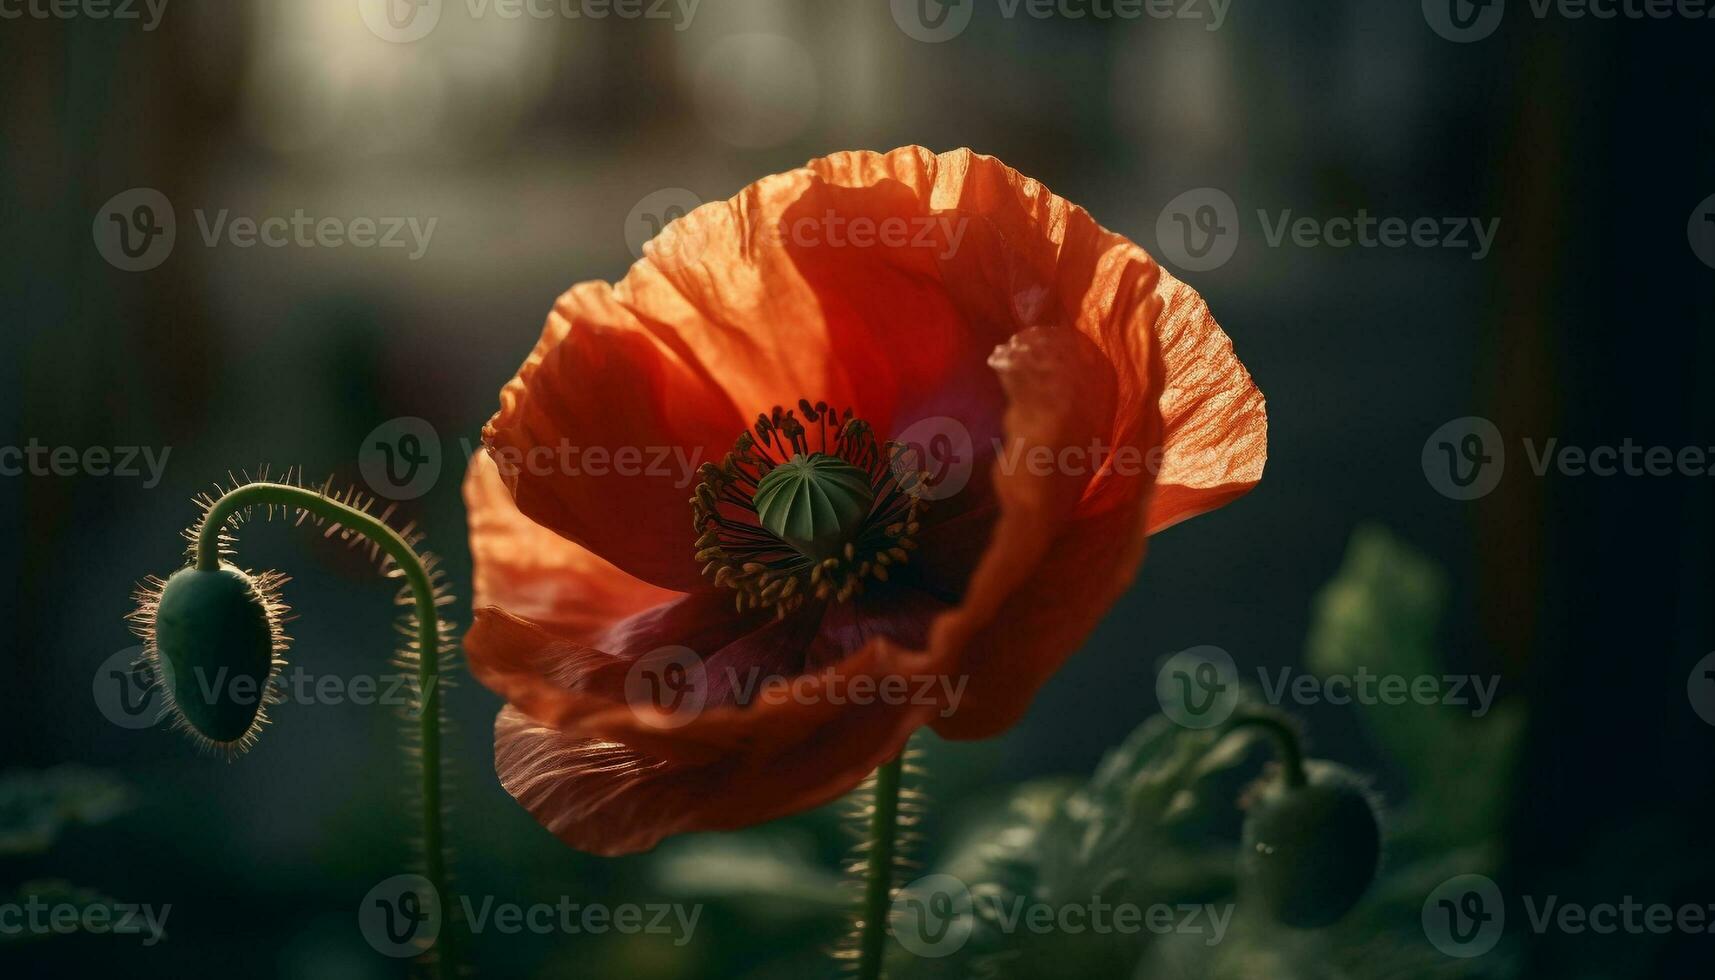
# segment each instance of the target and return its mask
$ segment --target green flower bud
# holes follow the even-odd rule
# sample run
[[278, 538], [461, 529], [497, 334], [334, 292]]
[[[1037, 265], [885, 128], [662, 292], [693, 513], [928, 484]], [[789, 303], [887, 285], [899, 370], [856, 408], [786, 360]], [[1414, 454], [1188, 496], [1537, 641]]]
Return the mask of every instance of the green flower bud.
[[1286, 779], [1272, 779], [1251, 802], [1243, 832], [1241, 870], [1245, 883], [1279, 923], [1296, 928], [1320, 928], [1334, 923], [1358, 903], [1377, 873], [1381, 851], [1380, 813], [1366, 784], [1352, 771], [1331, 762], [1309, 761], [1303, 766], [1307, 778], [1301, 785], [1290, 785]]
[[134, 617], [146, 642], [147, 654], [164, 689], [165, 702], [180, 726], [201, 741], [232, 753], [250, 747], [266, 719], [266, 708], [272, 697], [272, 683], [285, 642], [280, 623], [284, 609], [276, 596], [280, 577], [271, 572], [253, 576], [227, 563], [212, 571], [189, 566], [139, 593], [143, 604]]
[[753, 496], [753, 505], [763, 527], [804, 555], [818, 561], [836, 556], [868, 517], [874, 502], [874, 490], [869, 476], [864, 471], [838, 457], [818, 452], [809, 456], [797, 455], [763, 475]]

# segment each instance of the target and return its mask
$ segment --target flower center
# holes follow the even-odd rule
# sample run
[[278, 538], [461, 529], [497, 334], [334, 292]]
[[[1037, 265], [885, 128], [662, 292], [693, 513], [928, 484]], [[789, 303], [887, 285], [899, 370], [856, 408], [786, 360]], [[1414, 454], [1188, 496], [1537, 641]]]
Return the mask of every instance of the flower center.
[[860, 592], [866, 579], [887, 580], [890, 567], [907, 563], [925, 506], [921, 496], [925, 475], [898, 466], [902, 446], [879, 443], [868, 423], [830, 405], [799, 400], [797, 412], [777, 406], [758, 417], [751, 430], [743, 432], [720, 464], [703, 463], [692, 506], [697, 561], [706, 562], [702, 573], [717, 585], [735, 589], [738, 610], [770, 607], [779, 618], [811, 598], [843, 602]]

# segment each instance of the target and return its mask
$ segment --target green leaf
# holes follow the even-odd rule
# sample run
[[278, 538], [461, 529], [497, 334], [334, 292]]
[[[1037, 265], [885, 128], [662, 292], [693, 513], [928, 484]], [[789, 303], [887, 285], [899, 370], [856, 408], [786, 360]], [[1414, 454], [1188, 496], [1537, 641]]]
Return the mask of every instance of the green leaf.
[[782, 832], [766, 830], [737, 834], [688, 836], [663, 845], [651, 869], [657, 884], [666, 891], [698, 898], [741, 902], [738, 908], [774, 919], [839, 916], [848, 910], [851, 897], [843, 890], [840, 876], [817, 866], [809, 840]]
[[42, 771], [12, 770], [0, 775], [0, 856], [41, 853], [49, 849], [67, 824], [95, 825], [106, 821], [131, 807], [131, 792], [116, 776], [101, 771], [73, 766], [63, 766]]
[[906, 980], [952, 977], [1125, 976], [1155, 935], [1150, 932], [1036, 930], [1019, 926], [1031, 909], [1127, 905], [1145, 907], [1207, 901], [1232, 892], [1234, 859], [1231, 843], [1197, 831], [1206, 821], [1234, 810], [1236, 795], [1228, 778], [1244, 747], [1209, 753], [1215, 735], [1184, 729], [1159, 716], [1149, 720], [1104, 758], [1093, 778], [1084, 783], [1050, 780], [1024, 784], [983, 810], [983, 815], [960, 834], [933, 873], [957, 877], [971, 892], [975, 911], [968, 940], [945, 956], [921, 957], [898, 945], [890, 958], [890, 976]]
[[[1340, 570], [1318, 595], [1307, 648], [1307, 666], [1320, 675], [1357, 675], [1360, 670], [1376, 675], [1441, 678], [1447, 669], [1435, 637], [1446, 606], [1447, 586], [1444, 573], [1429, 560], [1384, 529], [1366, 526], [1355, 532]], [[1475, 717], [1475, 707], [1463, 709], [1439, 702], [1422, 705], [1408, 699], [1404, 704], [1364, 704], [1363, 719], [1379, 746], [1406, 771], [1417, 806], [1402, 829], [1439, 838], [1449, 844], [1477, 842], [1490, 837], [1498, 827], [1523, 716], [1516, 704], [1494, 705], [1483, 717]], [[1474, 707], [1478, 700], [1473, 683], [1463, 688]], [[1494, 676], [1475, 679], [1494, 690]]]

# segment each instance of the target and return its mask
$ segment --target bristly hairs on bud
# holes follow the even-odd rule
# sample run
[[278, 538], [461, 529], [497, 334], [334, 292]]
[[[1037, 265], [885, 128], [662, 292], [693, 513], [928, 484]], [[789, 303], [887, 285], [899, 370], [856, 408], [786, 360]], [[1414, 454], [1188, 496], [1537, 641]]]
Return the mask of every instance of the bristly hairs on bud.
[[918, 829], [927, 805], [927, 795], [905, 782], [919, 783], [927, 775], [922, 750], [910, 741], [899, 756], [874, 771], [845, 799], [845, 827], [855, 840], [845, 870], [844, 884], [851, 896], [852, 906], [848, 931], [830, 953], [845, 973], [867, 980], [879, 977], [885, 956], [891, 906], [902, 881], [922, 867], [911, 855], [923, 839]]
[[[195, 498], [202, 517], [183, 534], [189, 542], [187, 571], [224, 571], [249, 580], [267, 623], [273, 647], [262, 706], [252, 724], [236, 739], [213, 739], [197, 729], [168, 691], [165, 708], [202, 748], [225, 753], [229, 760], [252, 747], [269, 719], [265, 706], [280, 701], [277, 673], [285, 664], [287, 608], [278, 593], [287, 578], [277, 572], [246, 573], [235, 562], [236, 531], [251, 520], [289, 519], [297, 526], [320, 527], [324, 536], [367, 551], [385, 577], [400, 581], [395, 603], [404, 608], [396, 627], [403, 638], [389, 663], [416, 676], [411, 702], [399, 709], [405, 723], [405, 754], [416, 772], [414, 808], [422, 814], [421, 835], [414, 842], [426, 876], [438, 892], [446, 918], [440, 941], [421, 961], [437, 976], [457, 976], [458, 904], [452, 900], [443, 822], [444, 799], [440, 744], [444, 726], [443, 696], [447, 673], [458, 665], [455, 629], [440, 611], [455, 602], [436, 555], [419, 550], [424, 536], [413, 522], [394, 528], [394, 503], [378, 510], [376, 499], [354, 487], [335, 491], [331, 479], [315, 486], [305, 483], [301, 471], [289, 469], [279, 481], [271, 481], [266, 466], [255, 475], [228, 473], [228, 481]], [[162, 655], [159, 616], [170, 579], [150, 577], [137, 589], [138, 608], [129, 617], [158, 680], [172, 667]]]
[[222, 568], [247, 578], [253, 590], [253, 601], [259, 606], [270, 637], [271, 656], [264, 681], [259, 686], [252, 721], [241, 733], [231, 738], [218, 738], [207, 734], [189, 719], [185, 706], [180, 704], [175, 686], [164, 680], [172, 675], [160, 649], [157, 626], [168, 579], [150, 574], [132, 592], [138, 606], [126, 617], [143, 646], [142, 662], [147, 665], [162, 696], [161, 714], [170, 720], [172, 728], [186, 735], [201, 753], [222, 756], [229, 762], [250, 750], [271, 720], [268, 709], [282, 700], [276, 677], [287, 664], [285, 656], [291, 642], [283, 627], [294, 618], [282, 597], [282, 588], [291, 578], [276, 571], [249, 572], [224, 562]]

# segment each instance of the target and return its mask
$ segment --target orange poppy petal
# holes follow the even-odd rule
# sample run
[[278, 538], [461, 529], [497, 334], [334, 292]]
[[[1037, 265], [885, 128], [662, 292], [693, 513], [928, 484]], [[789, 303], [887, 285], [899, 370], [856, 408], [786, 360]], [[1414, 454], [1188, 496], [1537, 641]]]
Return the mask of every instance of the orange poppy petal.
[[1219, 507], [1251, 490], [1260, 481], [1267, 459], [1267, 414], [1263, 397], [1202, 298], [1193, 290], [1163, 271], [1156, 289], [1160, 308], [1154, 319], [1152, 359], [1161, 366], [1163, 381], [1157, 404], [1162, 426], [1160, 463], [1148, 508], [1145, 530], [1151, 534], [1178, 522]]
[[[938, 154], [916, 146], [884, 154], [855, 150], [812, 161], [806, 168], [831, 184], [855, 187], [882, 185], [909, 187], [918, 200], [918, 214], [974, 215], [956, 254], [944, 264], [945, 285], [965, 316], [984, 308], [1021, 326], [1063, 317], [1091, 338], [1114, 363], [1121, 389], [1110, 446], [1143, 442], [1146, 448], [1161, 447], [1147, 527], [1152, 532], [1226, 503], [1258, 484], [1266, 461], [1267, 418], [1263, 398], [1199, 294], [1166, 271], [1135, 243], [1100, 226], [1087, 212], [994, 158], [964, 149]], [[1160, 426], [1140, 441], [1139, 425]]]
[[[859, 683], [872, 690], [883, 678], [932, 678], [951, 673], [951, 666], [912, 650], [924, 640], [930, 618], [945, 606], [922, 594], [886, 601], [871, 597], [828, 615], [809, 609], [776, 622], [768, 614], [733, 617], [730, 604], [717, 593], [688, 596], [629, 619], [589, 643], [571, 641], [551, 629], [493, 608], [481, 609], [465, 641], [473, 676], [537, 721], [572, 734], [622, 741], [666, 760], [704, 762], [733, 751], [770, 748], [813, 736], [822, 727], [845, 723], [853, 699], [841, 694]], [[641, 657], [669, 647], [690, 649], [700, 660], [697, 700], [691, 714], [665, 724], [648, 709], [647, 689], [634, 669]], [[795, 695], [783, 699], [769, 695], [781, 691], [788, 678]], [[883, 709], [883, 705], [858, 705], [862, 710]]]
[[[900, 753], [911, 735], [941, 708], [933, 703], [838, 705], [828, 695], [822, 683], [802, 682], [799, 698], [708, 712], [693, 725], [704, 735], [719, 733], [725, 746], [693, 761], [673, 761], [654, 752], [672, 738], [614, 740], [576, 735], [536, 721], [512, 705], [503, 708], [496, 722], [496, 770], [503, 786], [548, 829], [569, 845], [595, 854], [614, 855], [649, 849], [665, 836], [688, 831], [732, 830], [831, 802], [855, 788], [876, 768]], [[854, 659], [873, 663], [890, 658], [878, 651]], [[756, 739], [771, 729], [781, 737]]]
[[1133, 507], [1074, 522], [1064, 527], [1048, 553], [1006, 601], [1004, 611], [992, 621], [980, 623], [970, 632], [962, 664], [968, 682], [956, 713], [933, 722], [937, 733], [949, 739], [981, 739], [1004, 732], [1024, 716], [1040, 686], [1076, 651], [1131, 582], [1142, 559], [1147, 540], [1142, 521], [1143, 497]]
[[473, 563], [473, 607], [502, 607], [515, 616], [551, 625], [559, 635], [571, 640], [587, 640], [606, 630], [614, 622], [659, 605], [680, 595], [630, 576], [588, 550], [523, 516], [503, 482], [494, 461], [484, 452], [471, 458], [463, 487]]
[[998, 394], [982, 364], [988, 352], [1020, 326], [1012, 321], [971, 315], [948, 285], [944, 264], [962, 248], [964, 215], [933, 215], [910, 183], [892, 179], [855, 186], [815, 164], [761, 179], [731, 200], [706, 204], [670, 225], [612, 291], [617, 303], [675, 336], [747, 417], [802, 397], [851, 408], [884, 435], [927, 414], [948, 414], [963, 401], [999, 413]]
[[484, 439], [519, 510], [532, 520], [581, 545], [631, 575], [663, 588], [685, 591], [703, 586], [691, 550], [688, 500], [694, 490], [696, 465], [722, 458], [743, 426], [738, 411], [700, 365], [617, 303], [604, 283], [585, 283], [559, 297], [541, 338], [517, 376], [501, 392], [501, 409], [484, 429]]

